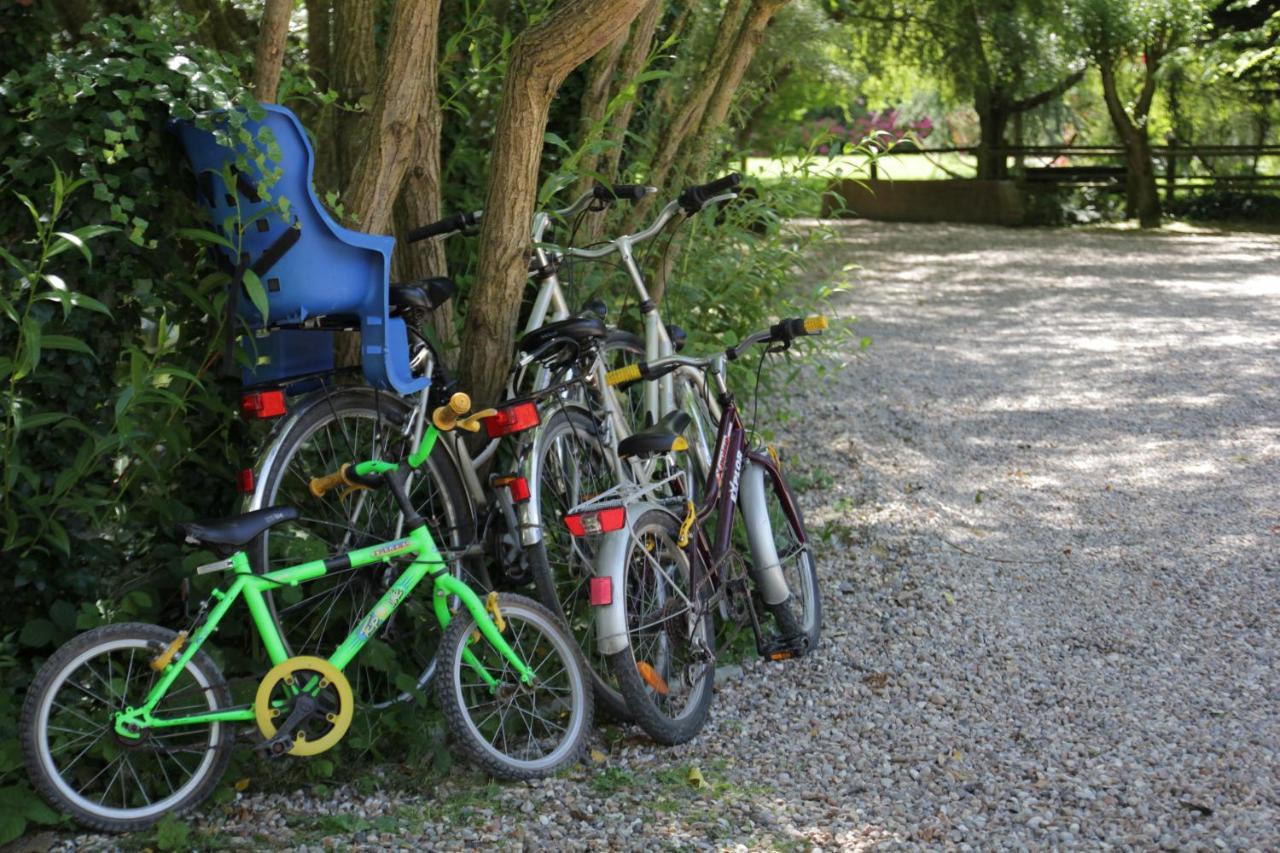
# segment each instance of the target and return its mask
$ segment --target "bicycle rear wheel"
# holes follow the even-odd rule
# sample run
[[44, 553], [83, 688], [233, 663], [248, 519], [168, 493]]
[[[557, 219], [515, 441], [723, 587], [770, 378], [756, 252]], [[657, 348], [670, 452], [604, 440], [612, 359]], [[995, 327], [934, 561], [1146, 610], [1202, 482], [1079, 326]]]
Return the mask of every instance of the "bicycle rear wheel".
[[630, 720], [627, 706], [605, 657], [597, 651], [595, 615], [589, 599], [589, 583], [594, 571], [595, 553], [599, 537], [573, 538], [562, 520], [570, 508], [616, 484], [612, 467], [593, 416], [581, 409], [566, 407], [549, 417], [534, 448], [537, 470], [534, 498], [538, 501], [542, 530], [541, 541], [525, 548], [540, 600], [569, 628], [584, 654], [598, 706], [613, 719]]
[[[46, 801], [84, 825], [100, 831], [123, 832], [145, 829], [167, 814], [181, 814], [198, 806], [212, 793], [230, 762], [234, 739], [230, 724], [217, 722], [200, 725], [146, 728], [135, 738], [120, 737], [114, 730], [115, 713], [142, 705], [159, 675], [148, 664], [178, 636], [173, 631], [149, 624], [119, 623], [84, 632], [59, 648], [42, 666], [27, 692], [18, 729], [31, 783]], [[158, 719], [220, 711], [232, 706], [230, 690], [217, 666], [203, 649], [187, 662], [153, 712]]]
[[662, 510], [647, 510], [632, 524], [632, 541], [627, 553], [624, 585], [629, 647], [609, 657], [609, 662], [635, 722], [656, 741], [670, 745], [687, 742], [701, 730], [709, 714], [715, 674], [715, 643], [712, 614], [702, 601], [707, 590], [700, 562], [677, 545], [681, 520]]
[[[299, 508], [303, 521], [267, 531], [251, 545], [250, 555], [256, 570], [293, 564], [387, 541], [404, 535], [402, 515], [388, 490], [335, 490], [320, 499], [309, 492], [310, 478], [338, 470], [343, 463], [370, 459], [397, 460], [407, 455], [408, 439], [404, 434], [411, 407], [402, 399], [367, 388], [348, 388], [325, 394], [286, 427], [260, 473], [263, 506], [283, 504]], [[344, 640], [400, 573], [384, 564], [336, 572], [300, 587], [282, 588], [266, 593], [267, 602], [290, 655], [316, 654], [325, 657]], [[413, 596], [397, 609], [347, 670], [358, 702], [381, 708], [423, 689], [434, 673], [436, 649], [441, 633], [428, 596]], [[439, 443], [410, 483], [410, 496], [441, 550], [461, 550], [475, 536], [470, 504], [446, 447]], [[466, 572], [455, 562], [452, 572], [478, 587], [487, 587], [487, 578], [474, 578], [480, 568]]]

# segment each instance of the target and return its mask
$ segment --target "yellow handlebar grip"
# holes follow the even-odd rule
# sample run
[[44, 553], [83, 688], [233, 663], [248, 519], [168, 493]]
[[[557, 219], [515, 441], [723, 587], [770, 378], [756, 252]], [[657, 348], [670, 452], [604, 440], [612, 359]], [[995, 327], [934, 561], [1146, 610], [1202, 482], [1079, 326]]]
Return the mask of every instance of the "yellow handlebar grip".
[[437, 408], [433, 413], [433, 421], [437, 428], [443, 431], [448, 431], [453, 429], [459, 417], [469, 411], [471, 405], [471, 401], [468, 395], [460, 391], [452, 395], [448, 404]]
[[344, 463], [340, 470], [322, 477], [313, 477], [309, 483], [309, 490], [314, 497], [321, 498], [331, 489], [346, 483], [345, 475], [350, 463]]
[[613, 387], [623, 383], [637, 381], [641, 379], [641, 373], [639, 365], [635, 364], [630, 364], [617, 369], [610, 371], [606, 374], [606, 381], [609, 386]]
[[829, 325], [827, 318], [822, 315], [809, 316], [804, 321], [803, 326], [806, 333], [811, 334], [828, 329]]

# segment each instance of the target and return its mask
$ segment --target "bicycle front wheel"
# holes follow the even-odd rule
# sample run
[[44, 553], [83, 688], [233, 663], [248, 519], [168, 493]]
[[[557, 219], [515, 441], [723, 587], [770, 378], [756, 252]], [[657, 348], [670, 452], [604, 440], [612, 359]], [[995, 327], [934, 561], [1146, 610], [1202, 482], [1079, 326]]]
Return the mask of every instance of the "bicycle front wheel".
[[806, 654], [815, 650], [819, 643], [822, 624], [822, 605], [817, 573], [801, 510], [783, 474], [779, 469], [776, 481], [768, 471], [763, 472], [765, 512], [782, 574], [790, 594], [786, 601], [769, 607], [781, 638], [799, 638], [803, 640], [802, 653]]
[[496, 607], [503, 621], [503, 636], [519, 660], [533, 672], [533, 680], [526, 684], [510, 661], [478, 631], [477, 621], [465, 608], [451, 619], [439, 648], [443, 669], [435, 684], [443, 716], [459, 747], [474, 763], [495, 776], [515, 781], [546, 776], [578, 760], [585, 748], [593, 713], [592, 695], [579, 648], [549, 609], [521, 595], [499, 594]]
[[[212, 793], [230, 761], [234, 738], [228, 724], [215, 722], [190, 726], [142, 729], [137, 738], [121, 736], [114, 729], [115, 713], [143, 705], [159, 674], [149, 664], [178, 636], [172, 631], [149, 624], [121, 623], [93, 629], [64, 644], [42, 667], [27, 691], [20, 722], [20, 735], [25, 761], [33, 786], [50, 805], [86, 826], [101, 831], [121, 832], [145, 829], [167, 814], [180, 814], [196, 807]], [[205, 713], [227, 709], [233, 703], [227, 684], [213, 660], [203, 650], [190, 659], [152, 713], [158, 718]]]
[[[262, 482], [262, 506], [282, 504], [300, 509], [302, 521], [267, 531], [251, 545], [250, 556], [257, 571], [287, 566], [403, 537], [403, 516], [388, 490], [333, 490], [320, 499], [309, 492], [310, 478], [339, 470], [343, 463], [375, 459], [394, 461], [406, 457], [409, 447], [404, 430], [411, 411], [405, 400], [367, 388], [349, 388], [330, 393], [307, 408], [280, 436], [259, 475]], [[400, 573], [385, 564], [331, 573], [300, 587], [283, 587], [264, 594], [289, 654], [327, 656], [352, 632]], [[358, 702], [381, 708], [423, 689], [434, 674], [440, 631], [428, 596], [411, 596], [395, 611], [347, 670]], [[474, 535], [471, 507], [446, 446], [438, 444], [410, 483], [409, 494], [441, 550], [462, 550]], [[488, 579], [474, 577], [455, 563], [453, 573], [482, 588]]]

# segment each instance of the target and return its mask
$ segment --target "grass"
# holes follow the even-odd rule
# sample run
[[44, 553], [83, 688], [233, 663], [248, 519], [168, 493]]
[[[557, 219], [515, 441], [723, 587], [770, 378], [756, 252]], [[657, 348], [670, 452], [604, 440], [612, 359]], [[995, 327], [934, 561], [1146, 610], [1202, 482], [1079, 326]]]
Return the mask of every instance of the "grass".
[[[882, 179], [907, 180], [932, 180], [949, 178], [948, 170], [964, 177], [972, 177], [976, 171], [972, 158], [949, 153], [927, 156], [915, 154], [887, 155], [877, 159], [878, 177]], [[870, 177], [867, 158], [860, 155], [854, 156], [818, 157], [810, 161], [809, 175], [823, 179], [846, 178], [866, 179]], [[766, 183], [792, 175], [804, 159], [797, 156], [784, 157], [752, 157], [747, 159], [747, 173]]]

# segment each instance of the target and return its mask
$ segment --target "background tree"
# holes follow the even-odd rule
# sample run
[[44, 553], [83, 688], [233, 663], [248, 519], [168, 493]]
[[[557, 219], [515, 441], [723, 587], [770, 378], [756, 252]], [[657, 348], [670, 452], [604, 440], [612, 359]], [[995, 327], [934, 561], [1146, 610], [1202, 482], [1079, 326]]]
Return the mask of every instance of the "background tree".
[[1197, 0], [1076, 0], [1071, 7], [1071, 19], [1078, 37], [1097, 66], [1107, 109], [1116, 133], [1126, 152], [1126, 216], [1138, 219], [1142, 227], [1158, 227], [1163, 217], [1151, 152], [1150, 121], [1162, 65], [1173, 50], [1194, 40], [1204, 26], [1204, 9]]
[[838, 4], [840, 17], [858, 22], [863, 55], [872, 67], [900, 61], [915, 62], [945, 84], [953, 97], [971, 102], [978, 118], [977, 178], [998, 180], [1008, 177], [1007, 128], [1015, 117], [1055, 100], [1081, 80], [1085, 71], [1063, 25], [1061, 6], [1046, 0], [870, 0], [862, 3]]

